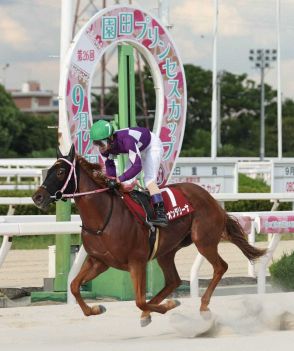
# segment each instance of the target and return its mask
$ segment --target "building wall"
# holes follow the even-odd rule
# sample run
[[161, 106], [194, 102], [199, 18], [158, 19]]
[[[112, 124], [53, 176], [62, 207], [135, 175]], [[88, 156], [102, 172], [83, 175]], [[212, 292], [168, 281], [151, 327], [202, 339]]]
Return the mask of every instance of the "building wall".
[[55, 104], [55, 94], [51, 91], [45, 90], [41, 90], [39, 82], [34, 81], [30, 81], [23, 84], [22, 90], [15, 90], [11, 91], [12, 98], [19, 109], [23, 112], [34, 113], [39, 114], [43, 114], [58, 113], [58, 105]]
[[38, 98], [36, 97], [34, 98], [38, 101], [38, 105], [41, 106], [51, 106], [52, 104], [52, 98], [50, 97], [40, 97]]
[[32, 97], [13, 97], [13, 99], [16, 105], [20, 110], [33, 107], [32, 106]]

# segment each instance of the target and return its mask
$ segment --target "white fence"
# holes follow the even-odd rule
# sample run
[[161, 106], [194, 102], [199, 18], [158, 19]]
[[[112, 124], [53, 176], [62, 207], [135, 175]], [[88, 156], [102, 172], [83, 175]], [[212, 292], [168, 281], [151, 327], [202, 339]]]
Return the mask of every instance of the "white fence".
[[[72, 222], [55, 222], [55, 216], [6, 216], [0, 217], [0, 233], [3, 237], [3, 241], [0, 250], [0, 268], [11, 246], [13, 236], [30, 235], [65, 234], [71, 234], [80, 233], [80, 228], [81, 222], [79, 216], [72, 216]], [[50, 166], [54, 163], [54, 159], [23, 159], [19, 160], [3, 159], [0, 162], [0, 175], [8, 179], [11, 177], [28, 177], [37, 180], [36, 184], [16, 184], [4, 185], [4, 187], [14, 189], [33, 189], [40, 183], [41, 173], [41, 168], [29, 168], [32, 167], [46, 167]], [[212, 194], [219, 202], [245, 200], [270, 200], [275, 203], [284, 202], [290, 202], [294, 203], [294, 192], [289, 192], [285, 193], [264, 193], [260, 194], [252, 193], [216, 193]], [[254, 240], [255, 230], [259, 228], [259, 223], [267, 216], [278, 215], [281, 223], [290, 222], [288, 217], [294, 215], [294, 212], [275, 212], [263, 213], [234, 213], [240, 218], [250, 217], [251, 221], [251, 229], [249, 237], [250, 244], [254, 244]], [[273, 234], [268, 246], [268, 254], [262, 258], [258, 275], [258, 292], [261, 293], [265, 292], [265, 284], [266, 268], [281, 238], [281, 233], [277, 227], [278, 233]], [[203, 257], [198, 255], [192, 267], [191, 274], [191, 294], [194, 296], [198, 294], [198, 275], [201, 264], [203, 261]], [[0, 204], [9, 205], [10, 207], [9, 213], [13, 213], [12, 208], [16, 205], [34, 204], [30, 198], [12, 198], [0, 197]], [[68, 278], [69, 284], [77, 273], [82, 263], [86, 256], [85, 250], [82, 246], [74, 262]], [[254, 267], [249, 264], [248, 271], [250, 276], [254, 274]], [[73, 297], [68, 288], [68, 302], [73, 302]], [[182, 158], [176, 165], [181, 166]], [[192, 168], [192, 163], [191, 159], [189, 163]], [[285, 233], [288, 229], [283, 228]], [[184, 166], [188, 163], [185, 161]], [[266, 166], [263, 162], [261, 165]]]
[[[259, 268], [257, 275], [257, 292], [261, 294], [266, 292], [265, 286], [266, 278], [266, 273], [267, 267], [280, 241], [283, 234], [291, 233], [294, 234], [294, 211], [263, 211], [265, 212], [232, 213], [239, 221], [248, 234], [248, 240], [252, 246], [255, 244], [255, 235], [260, 233], [269, 235], [270, 239], [267, 246], [267, 254], [260, 258]], [[204, 257], [198, 253], [190, 271], [190, 292], [192, 297], [199, 296], [199, 273], [201, 266], [204, 261]], [[248, 275], [254, 277], [256, 276], [254, 264], [248, 261]], [[241, 218], [248, 219], [242, 222]]]
[[[294, 192], [294, 181], [292, 181], [294, 174], [294, 158], [288, 158], [280, 160], [274, 158], [261, 161], [257, 159], [247, 158], [237, 159], [239, 158], [220, 157], [213, 160], [210, 158], [186, 157], [180, 157], [177, 161], [171, 178], [171, 182], [180, 182], [185, 181], [197, 183], [202, 186], [211, 193], [233, 193], [237, 192], [238, 184], [238, 173], [243, 173], [252, 178], [261, 178], [265, 180], [268, 185], [271, 185], [271, 191], [276, 192]], [[41, 169], [51, 167], [55, 161], [53, 157], [43, 159], [0, 159], [0, 178], [6, 178], [8, 184], [1, 184], [0, 189], [34, 189], [40, 183], [41, 175]], [[26, 178], [34, 178], [34, 184], [19, 184]], [[18, 184], [9, 184], [12, 177], [16, 177]]]
[[[77, 234], [81, 231], [80, 227], [81, 223], [79, 216], [75, 215], [71, 217], [71, 222], [55, 222], [55, 215], [43, 215], [39, 216], [4, 216], [0, 217], [0, 234], [4, 238], [0, 250], [0, 269], [11, 247], [13, 236], [60, 234]], [[258, 293], [265, 293], [265, 289], [266, 269], [281, 238], [281, 233], [294, 231], [294, 212], [290, 211], [288, 212], [284, 211], [281, 212], [237, 213], [230, 213], [238, 217], [242, 226], [248, 231], [248, 217], [251, 221], [251, 226], [249, 236], [250, 243], [254, 245], [255, 239], [255, 228], [258, 232], [262, 227], [263, 231], [274, 235], [269, 243], [267, 254], [261, 258], [258, 275]], [[80, 269], [87, 254], [82, 246], [74, 261], [68, 277], [68, 303], [74, 303], [74, 298], [71, 293], [69, 287], [72, 280], [76, 275]], [[202, 255], [198, 254], [192, 266], [190, 277], [190, 291], [192, 296], [198, 296], [198, 274], [202, 263], [204, 259]], [[263, 225], [268, 218], [279, 218], [275, 225], [276, 233], [273, 234], [273, 230], [264, 230], [272, 227]], [[254, 267], [249, 263], [249, 274], [253, 275]]]
[[38, 159], [29, 158], [27, 159], [0, 159], [0, 179], [5, 179], [5, 183], [0, 184], [0, 190], [27, 190], [36, 189], [36, 187], [40, 185], [42, 174], [42, 169], [50, 167], [54, 163], [54, 159], [50, 158]]
[[6, 167], [10, 168], [15, 167], [15, 168], [32, 167], [45, 167], [52, 166], [56, 159], [52, 158], [1, 158], [0, 161], [0, 167]]

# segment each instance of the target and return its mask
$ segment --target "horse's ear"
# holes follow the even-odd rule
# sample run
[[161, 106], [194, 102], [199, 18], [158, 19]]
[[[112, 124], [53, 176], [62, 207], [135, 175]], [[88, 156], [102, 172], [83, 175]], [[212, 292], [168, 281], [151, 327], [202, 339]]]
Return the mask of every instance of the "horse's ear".
[[57, 159], [62, 158], [63, 158], [63, 156], [58, 146], [57, 149]]
[[75, 156], [75, 148], [73, 143], [71, 147], [71, 148], [67, 157], [67, 159], [70, 159], [68, 160], [73, 161]]

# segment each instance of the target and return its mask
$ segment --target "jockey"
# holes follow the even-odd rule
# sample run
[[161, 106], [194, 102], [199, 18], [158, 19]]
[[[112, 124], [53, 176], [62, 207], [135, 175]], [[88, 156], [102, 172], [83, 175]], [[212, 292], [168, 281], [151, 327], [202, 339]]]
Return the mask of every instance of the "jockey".
[[[155, 218], [150, 220], [152, 224], [163, 227], [168, 226], [168, 219], [165, 210], [162, 195], [156, 183], [157, 176], [159, 169], [161, 160], [163, 153], [163, 147], [160, 139], [153, 133], [149, 129], [140, 127], [127, 128], [114, 131], [113, 126], [108, 122], [104, 120], [99, 120], [92, 125], [90, 132], [90, 138], [94, 145], [98, 146], [100, 152], [105, 159], [106, 171], [108, 176], [116, 177], [117, 183], [122, 183], [130, 180], [135, 177], [143, 170], [144, 174], [144, 182], [150, 194], [155, 213]], [[118, 178], [116, 175], [116, 169], [114, 161], [114, 155], [128, 154], [129, 160], [128, 168]]]

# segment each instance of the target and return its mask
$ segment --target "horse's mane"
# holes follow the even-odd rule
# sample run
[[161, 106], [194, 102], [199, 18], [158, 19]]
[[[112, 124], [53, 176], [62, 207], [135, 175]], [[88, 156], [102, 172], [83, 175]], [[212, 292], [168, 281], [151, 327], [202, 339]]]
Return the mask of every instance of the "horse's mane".
[[92, 163], [88, 162], [85, 158], [80, 155], [76, 155], [76, 159], [77, 161], [81, 167], [87, 174], [97, 185], [105, 187], [106, 186], [105, 181], [108, 177], [103, 173], [101, 165], [98, 163]]

